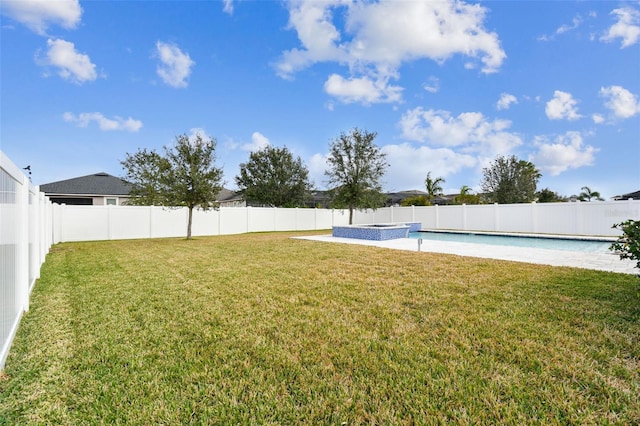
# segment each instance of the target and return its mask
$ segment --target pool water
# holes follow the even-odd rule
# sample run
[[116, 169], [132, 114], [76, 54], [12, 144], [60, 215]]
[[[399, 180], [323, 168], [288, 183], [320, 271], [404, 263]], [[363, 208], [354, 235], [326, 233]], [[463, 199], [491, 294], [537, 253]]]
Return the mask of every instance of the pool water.
[[574, 251], [594, 253], [612, 253], [609, 249], [612, 241], [587, 240], [583, 239], [567, 239], [547, 237], [537, 237], [481, 234], [450, 232], [431, 232], [422, 231], [409, 233], [409, 238], [420, 239], [432, 241], [440, 241], [481, 244], [510, 246], [557, 250]]

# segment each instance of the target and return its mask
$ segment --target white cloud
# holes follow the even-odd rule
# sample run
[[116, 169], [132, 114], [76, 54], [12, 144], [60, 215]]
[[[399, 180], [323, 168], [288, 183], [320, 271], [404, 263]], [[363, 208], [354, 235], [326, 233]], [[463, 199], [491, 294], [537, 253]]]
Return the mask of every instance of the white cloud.
[[428, 92], [431, 93], [437, 93], [440, 89], [440, 83], [438, 78], [434, 76], [428, 77], [428, 81], [423, 84], [423, 89]]
[[327, 167], [327, 161], [328, 155], [324, 154], [316, 153], [306, 162], [307, 167], [309, 171], [309, 175], [312, 180], [316, 184], [318, 188], [324, 188], [328, 177], [324, 174]]
[[80, 21], [82, 13], [82, 9], [78, 0], [3, 0], [1, 9], [3, 14], [25, 25], [33, 31], [41, 35], [46, 35], [46, 30], [50, 24], [56, 24], [68, 29], [72, 29], [76, 27]]
[[605, 122], [605, 118], [600, 114], [596, 114], [598, 113], [592, 115], [592, 119], [595, 124], [601, 124]]
[[478, 112], [470, 112], [462, 113], [455, 117], [446, 111], [432, 110], [424, 110], [419, 107], [404, 113], [398, 126], [400, 126], [404, 139], [426, 143], [432, 146], [449, 147], [460, 147], [461, 152], [478, 155], [482, 157], [492, 158], [499, 154], [508, 154], [516, 147], [522, 144], [521, 136], [506, 130], [511, 127], [511, 121], [498, 119], [491, 121]]
[[554, 141], [550, 141], [544, 136], [536, 137], [533, 144], [539, 149], [529, 157], [529, 161], [533, 162], [543, 173], [548, 173], [552, 176], [556, 176], [567, 170], [593, 165], [595, 158], [595, 154], [599, 150], [589, 145], [584, 145], [582, 135], [578, 132], [567, 132], [566, 134], [557, 136]]
[[563, 91], [555, 90], [553, 99], [547, 102], [545, 110], [546, 114], [549, 119], [556, 120], [562, 119], [573, 120], [581, 118], [581, 116], [577, 111], [576, 104], [577, 106], [577, 101], [573, 99], [572, 94]]
[[37, 57], [36, 60], [40, 65], [57, 67], [59, 76], [75, 83], [81, 84], [87, 81], [94, 81], [97, 77], [95, 66], [91, 61], [88, 55], [77, 52], [73, 43], [59, 39], [53, 40], [49, 39], [47, 42], [48, 48], [45, 59]]
[[558, 27], [554, 33], [550, 35], [543, 35], [536, 38], [540, 41], [553, 41], [557, 35], [560, 35], [574, 30], [578, 28], [583, 22], [582, 17], [578, 15], [572, 19], [572, 24], [565, 24]]
[[386, 160], [390, 164], [384, 179], [386, 188], [391, 191], [410, 190], [425, 190], [424, 183], [427, 170], [435, 176], [447, 177], [465, 168], [475, 167], [478, 163], [472, 155], [456, 152], [448, 148], [438, 148], [434, 149], [426, 146], [415, 147], [407, 143], [383, 146], [382, 151], [387, 155]]
[[605, 106], [612, 112], [615, 117], [624, 119], [629, 118], [639, 113], [640, 113], [640, 103], [635, 95], [626, 89], [620, 86], [611, 86], [607, 87], [602, 87], [599, 92], [600, 96], [606, 99]]
[[251, 139], [252, 139], [251, 143], [248, 143], [241, 146], [241, 150], [252, 152], [257, 151], [270, 145], [270, 140], [259, 132], [253, 132]]
[[232, 16], [234, 8], [233, 4], [233, 0], [223, 0], [223, 11], [228, 14]]
[[580, 16], [577, 16], [572, 19], [572, 23], [571, 25], [567, 25], [567, 24], [561, 26], [556, 30], [556, 34], [562, 34], [576, 29], [582, 24], [583, 20]]
[[63, 119], [68, 122], [76, 123], [77, 127], [87, 127], [92, 121], [99, 125], [100, 130], [107, 131], [112, 131], [119, 130], [132, 132], [136, 132], [143, 127], [143, 123], [139, 120], [135, 120], [130, 117], [126, 119], [116, 116], [111, 119], [107, 118], [101, 113], [97, 112], [87, 113], [81, 113], [78, 115], [68, 112], [63, 113]]
[[187, 80], [191, 73], [191, 69], [195, 64], [188, 54], [182, 52], [180, 48], [173, 44], [158, 41], [156, 44], [157, 52], [160, 62], [157, 68], [157, 73], [166, 84], [176, 88], [184, 88], [188, 85]]
[[630, 7], [623, 7], [625, 8], [614, 9], [610, 14], [617, 17], [617, 22], [609, 28], [608, 32], [599, 39], [606, 42], [611, 42], [620, 37], [622, 40], [621, 48], [625, 48], [637, 43], [640, 38], [640, 11]]
[[[398, 78], [397, 71], [404, 62], [427, 58], [441, 63], [457, 53], [481, 63], [482, 72], [491, 73], [498, 70], [506, 56], [500, 45], [497, 34], [487, 31], [483, 26], [486, 11], [483, 7], [450, 0], [436, 2], [425, 0], [407, 2], [387, 1], [376, 2], [333, 0], [319, 2], [315, 0], [289, 1], [289, 28], [296, 30], [301, 46], [284, 52], [275, 67], [279, 76], [290, 79], [296, 72], [319, 62], [335, 62], [348, 66], [351, 74], [348, 80], [333, 77], [332, 84], [349, 82], [358, 85], [383, 82], [385, 88], [393, 88], [398, 95], [400, 87], [388, 86], [388, 78]], [[333, 15], [339, 9], [345, 21], [343, 30], [335, 26]], [[378, 102], [401, 101], [400, 96], [372, 96]], [[370, 96], [357, 96], [351, 101], [373, 102]]]
[[502, 110], [509, 109], [512, 103], [513, 104], [517, 104], [518, 102], [517, 98], [513, 95], [506, 93], [502, 93], [497, 103], [497, 108], [498, 110]]
[[332, 74], [325, 83], [324, 88], [327, 93], [337, 98], [345, 103], [351, 103], [358, 102], [367, 105], [372, 103], [391, 102], [397, 102], [401, 100], [402, 87], [389, 85], [388, 79], [378, 79], [374, 81], [367, 76], [359, 78], [352, 78], [346, 79], [336, 74]]

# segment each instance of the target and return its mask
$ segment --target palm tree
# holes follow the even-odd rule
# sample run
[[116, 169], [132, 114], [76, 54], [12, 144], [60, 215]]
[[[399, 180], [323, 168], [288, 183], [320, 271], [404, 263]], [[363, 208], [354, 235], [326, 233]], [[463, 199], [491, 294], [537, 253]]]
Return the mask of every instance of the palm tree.
[[601, 197], [599, 192], [597, 191], [593, 191], [587, 186], [583, 186], [585, 187], [581, 187], [582, 191], [578, 197], [579, 201], [590, 201], [593, 199], [600, 201], [604, 201], [605, 200]]
[[472, 190], [469, 186], [465, 185], [463, 185], [460, 190], [460, 195], [462, 196], [469, 195]]
[[431, 172], [428, 172], [425, 182], [426, 190], [428, 194], [429, 199], [433, 199], [437, 195], [442, 194], [443, 190], [442, 186], [445, 182], [444, 178], [439, 177], [432, 179], [430, 175]]

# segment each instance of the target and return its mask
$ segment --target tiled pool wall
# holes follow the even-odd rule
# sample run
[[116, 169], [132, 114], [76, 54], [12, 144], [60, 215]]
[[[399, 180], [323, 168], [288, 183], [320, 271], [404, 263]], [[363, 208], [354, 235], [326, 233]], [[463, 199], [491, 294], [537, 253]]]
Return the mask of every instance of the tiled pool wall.
[[408, 237], [409, 232], [415, 232], [420, 230], [421, 226], [421, 222], [413, 222], [411, 223], [383, 224], [361, 225], [339, 226], [334, 226], [332, 232], [332, 236], [336, 237], [362, 239], [366, 240], [381, 241], [400, 238], [404, 238]]

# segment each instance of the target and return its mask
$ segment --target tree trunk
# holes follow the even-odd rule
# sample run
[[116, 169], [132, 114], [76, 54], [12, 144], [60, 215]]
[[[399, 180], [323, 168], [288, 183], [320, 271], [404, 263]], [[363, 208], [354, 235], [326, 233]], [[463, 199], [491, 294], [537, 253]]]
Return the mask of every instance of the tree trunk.
[[188, 220], [187, 235], [186, 239], [191, 239], [192, 218], [193, 208], [193, 207], [189, 207], [188, 210]]
[[349, 225], [352, 225], [353, 223], [353, 213], [354, 209], [351, 205], [349, 208]]

